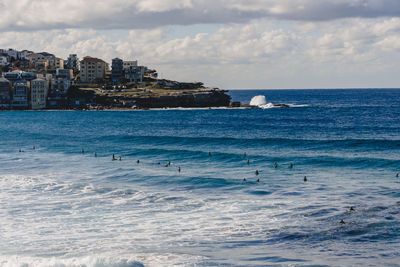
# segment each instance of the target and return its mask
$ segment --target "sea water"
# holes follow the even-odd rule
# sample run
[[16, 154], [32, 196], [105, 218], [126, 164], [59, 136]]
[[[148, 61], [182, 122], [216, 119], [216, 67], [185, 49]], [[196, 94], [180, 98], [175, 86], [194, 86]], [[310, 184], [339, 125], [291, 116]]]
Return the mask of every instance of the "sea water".
[[305, 90], [249, 91], [230, 91], [234, 101], [249, 103], [254, 96], [265, 95], [267, 103], [289, 103], [293, 108], [120, 111], [87, 111], [0, 112], [0, 266], [318, 266], [400, 266], [400, 178], [395, 177], [400, 168], [400, 90]]

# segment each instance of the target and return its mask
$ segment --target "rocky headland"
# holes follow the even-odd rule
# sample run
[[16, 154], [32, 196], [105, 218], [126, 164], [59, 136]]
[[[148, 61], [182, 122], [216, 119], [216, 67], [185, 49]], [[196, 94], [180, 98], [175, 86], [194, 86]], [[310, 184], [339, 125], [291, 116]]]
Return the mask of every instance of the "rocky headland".
[[140, 87], [123, 85], [110, 87], [102, 86], [92, 86], [82, 85], [74, 86], [70, 92], [69, 96], [70, 102], [77, 109], [94, 109], [98, 110], [109, 109], [140, 109], [163, 108], [196, 108], [219, 107], [232, 107], [231, 98], [227, 93], [229, 91], [216, 88], [195, 87], [193, 83], [185, 88], [165, 88], [152, 84]]

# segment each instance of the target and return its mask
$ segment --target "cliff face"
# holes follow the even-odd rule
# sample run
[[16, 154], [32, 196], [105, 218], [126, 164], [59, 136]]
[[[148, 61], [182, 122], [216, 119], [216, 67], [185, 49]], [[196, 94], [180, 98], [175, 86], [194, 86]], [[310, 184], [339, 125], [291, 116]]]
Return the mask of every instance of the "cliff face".
[[165, 95], [157, 95], [159, 96], [150, 95], [134, 96], [127, 98], [120, 98], [118, 102], [120, 103], [124, 103], [123, 105], [127, 107], [132, 106], [139, 108], [170, 108], [183, 107], [187, 108], [194, 107], [225, 107], [229, 106], [231, 97], [225, 93], [227, 91], [219, 90], [200, 90], [195, 92], [185, 92], [173, 93]]

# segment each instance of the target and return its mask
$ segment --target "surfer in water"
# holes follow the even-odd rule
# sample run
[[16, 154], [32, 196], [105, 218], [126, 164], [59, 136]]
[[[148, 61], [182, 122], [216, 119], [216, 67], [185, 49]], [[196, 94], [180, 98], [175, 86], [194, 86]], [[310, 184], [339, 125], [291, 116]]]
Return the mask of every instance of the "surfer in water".
[[399, 173], [396, 173], [396, 177], [399, 178]]
[[208, 156], [211, 156], [212, 155], [211, 152], [208, 152]]
[[355, 211], [354, 207], [352, 205], [349, 210], [351, 212]]
[[294, 165], [293, 163], [290, 163], [288, 168], [291, 169], [295, 166]]
[[308, 181], [307, 177], [305, 176], [304, 175], [303, 181], [306, 182]]
[[340, 224], [344, 225], [345, 224], [347, 223], [342, 219], [340, 222]]
[[94, 156], [97, 157], [97, 153], [95, 151]]
[[84, 148], [82, 148], [81, 151], [81, 153], [85, 153]]
[[273, 166], [275, 167], [273, 168], [277, 168], [278, 166], [277, 162], [275, 162]]
[[257, 169], [255, 172], [255, 175], [259, 175], [259, 171]]
[[178, 171], [180, 174], [181, 170], [181, 167], [178, 167]]
[[138, 165], [140, 162], [140, 160], [135, 161], [137, 162]]
[[249, 165], [250, 164], [250, 160], [248, 158], [247, 160], [247, 164]]
[[259, 183], [260, 181], [259, 177], [256, 181], [257, 182]]
[[120, 155], [119, 160], [120, 161], [122, 161], [122, 157]]
[[248, 180], [245, 178], [243, 178], [243, 182], [246, 182]]
[[112, 156], [112, 161], [115, 161], [116, 159], [114, 153]]

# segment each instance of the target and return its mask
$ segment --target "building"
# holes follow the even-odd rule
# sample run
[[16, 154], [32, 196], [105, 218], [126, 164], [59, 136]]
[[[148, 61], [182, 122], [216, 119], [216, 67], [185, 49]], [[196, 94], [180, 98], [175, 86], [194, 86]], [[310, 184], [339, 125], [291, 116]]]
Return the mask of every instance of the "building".
[[48, 85], [46, 80], [44, 79], [35, 79], [31, 81], [31, 108], [35, 110], [39, 109], [43, 109], [46, 108], [46, 103], [48, 91]]
[[31, 55], [35, 53], [32, 51], [26, 50], [22, 50], [20, 53], [20, 59], [25, 60], [27, 60], [29, 55]]
[[73, 70], [71, 69], [62, 69], [58, 68], [57, 70], [56, 68], [56, 76], [57, 78], [61, 78], [71, 80], [73, 79]]
[[68, 92], [71, 86], [71, 81], [67, 79], [59, 78], [55, 78], [51, 79], [51, 94], [54, 95], [66, 95]]
[[0, 66], [7, 66], [9, 64], [8, 59], [8, 58], [9, 57], [0, 55]]
[[37, 78], [37, 74], [35, 73], [29, 72], [15, 71], [13, 72], [8, 72], [3, 74], [4, 78], [5, 78], [11, 82], [13, 86], [15, 82], [22, 80], [29, 81], [33, 80]]
[[67, 60], [66, 67], [69, 69], [75, 70], [79, 70], [79, 60], [76, 54], [70, 54]]
[[132, 66], [125, 70], [125, 78], [130, 82], [142, 83], [143, 81], [144, 74], [146, 69], [146, 67], [142, 66]]
[[33, 65], [36, 70], [42, 71], [46, 71], [49, 67], [49, 65], [50, 65], [48, 60], [44, 59], [45, 60], [41, 60], [35, 61]]
[[11, 82], [4, 78], [1, 78], [0, 76], [0, 109], [8, 109], [10, 108], [11, 94]]
[[46, 52], [43, 52], [39, 53], [34, 53], [27, 56], [27, 58], [31, 63], [34, 66], [36, 66], [36, 63], [40, 61], [42, 62], [47, 60], [48, 62], [48, 68], [55, 68], [56, 64], [56, 57], [52, 54]]
[[9, 50], [3, 49], [2, 49], [1, 53], [7, 54], [12, 60], [16, 60], [20, 59], [20, 52], [16, 50], [12, 49], [7, 49]]
[[28, 109], [29, 105], [28, 100], [29, 86], [29, 82], [25, 80], [18, 80], [14, 82], [12, 90], [13, 94], [11, 104], [11, 108], [14, 109]]
[[60, 58], [55, 58], [55, 63], [54, 67], [57, 69], [64, 69], [64, 60]]
[[138, 66], [138, 62], [137, 60], [135, 61], [123, 61], [123, 69], [125, 70], [130, 68], [131, 67], [136, 67]]
[[111, 77], [113, 82], [119, 82], [120, 79], [124, 77], [124, 71], [123, 64], [123, 60], [122, 60], [118, 58], [114, 58], [113, 60], [112, 58], [112, 64]]
[[96, 79], [103, 79], [105, 78], [106, 66], [106, 62], [100, 59], [87, 56], [81, 61], [80, 62], [80, 69], [81, 67], [80, 76], [80, 81], [84, 83], [89, 83]]
[[51, 84], [48, 96], [48, 102], [47, 106], [51, 108], [66, 108], [68, 104], [68, 99], [67, 94], [71, 86], [71, 81], [67, 79], [61, 78], [57, 78], [57, 77], [51, 79]]

